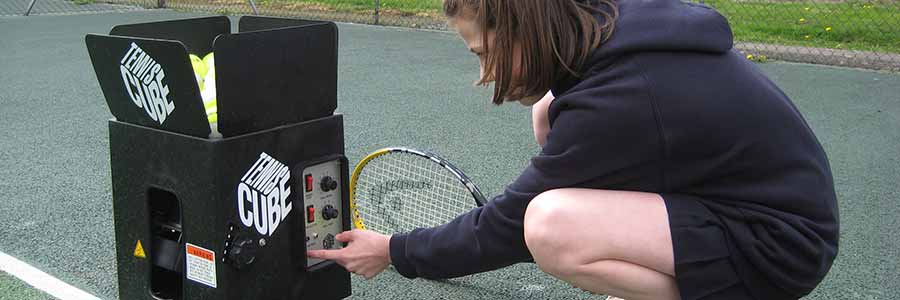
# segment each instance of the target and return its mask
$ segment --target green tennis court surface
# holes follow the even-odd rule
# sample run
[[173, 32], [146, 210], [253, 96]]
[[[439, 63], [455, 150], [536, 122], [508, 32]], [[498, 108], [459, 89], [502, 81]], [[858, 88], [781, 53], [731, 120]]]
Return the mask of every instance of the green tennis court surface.
[[[103, 299], [117, 299], [106, 120], [110, 117], [84, 47], [85, 33], [106, 33], [112, 25], [197, 16], [173, 11], [137, 11], [133, 12], [0, 18], [0, 164], [0, 250]], [[496, 107], [488, 103], [489, 90], [471, 86], [477, 75], [477, 61], [451, 33], [341, 24], [340, 29], [339, 112], [345, 114], [346, 148], [350, 161], [357, 161], [366, 153], [384, 146], [411, 146], [436, 152], [464, 169], [488, 196], [499, 193], [538, 151], [530, 131], [530, 111], [514, 104]], [[830, 157], [841, 205], [842, 233], [841, 253], [830, 275], [808, 299], [900, 299], [900, 240], [895, 232], [900, 226], [900, 174], [900, 75], [797, 64], [769, 63], [760, 66], [793, 98], [819, 136]], [[389, 271], [369, 282], [354, 276], [353, 299], [603, 299], [582, 292], [539, 272], [533, 265], [523, 264], [508, 269], [447, 281], [407, 280]], [[13, 278], [0, 276], [0, 299], [40, 299], [42, 293], [30, 290]]]
[[51, 296], [33, 288], [27, 284], [12, 276], [3, 272], [0, 272], [0, 299], [34, 300], [40, 300], [53, 299]]

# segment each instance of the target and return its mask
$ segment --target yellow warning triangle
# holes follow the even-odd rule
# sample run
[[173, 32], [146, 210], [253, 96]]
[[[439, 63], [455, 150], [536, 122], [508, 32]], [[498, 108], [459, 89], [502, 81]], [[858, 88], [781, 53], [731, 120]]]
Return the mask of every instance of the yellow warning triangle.
[[146, 258], [146, 256], [140, 240], [138, 240], [134, 251], [134, 256], [137, 257], [142, 258]]

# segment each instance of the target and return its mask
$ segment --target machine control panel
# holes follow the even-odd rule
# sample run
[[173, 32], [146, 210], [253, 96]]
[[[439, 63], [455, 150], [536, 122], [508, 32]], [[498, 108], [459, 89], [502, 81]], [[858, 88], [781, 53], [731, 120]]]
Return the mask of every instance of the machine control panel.
[[[342, 247], [342, 243], [336, 241], [335, 236], [343, 231], [343, 224], [342, 199], [341, 164], [340, 160], [333, 160], [308, 167], [304, 170], [303, 191], [306, 234], [306, 246], [307, 250], [330, 249], [338, 249]], [[308, 258], [307, 267], [315, 266], [324, 260]]]

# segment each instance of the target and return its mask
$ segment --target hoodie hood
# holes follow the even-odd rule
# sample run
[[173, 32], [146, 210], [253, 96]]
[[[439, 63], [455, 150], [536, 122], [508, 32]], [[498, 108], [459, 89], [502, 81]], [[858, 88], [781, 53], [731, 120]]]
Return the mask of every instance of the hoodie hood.
[[[610, 65], [619, 57], [630, 53], [651, 51], [724, 53], [733, 48], [733, 34], [726, 18], [713, 9], [705, 5], [677, 0], [621, 0], [616, 2], [619, 13], [611, 36], [594, 51], [581, 70], [582, 75], [588, 75], [592, 69], [603, 68]], [[556, 85], [553, 90], [555, 95], [560, 95], [580, 80], [576, 78], [567, 78]], [[599, 16], [601, 24], [605, 21]]]
[[597, 50], [596, 54], [602, 57], [631, 52], [646, 51], [687, 51], [721, 53], [730, 50], [733, 45], [733, 37], [731, 29], [726, 18], [710, 7], [700, 4], [675, 0], [624, 0], [618, 1], [619, 9], [619, 18], [610, 39]]

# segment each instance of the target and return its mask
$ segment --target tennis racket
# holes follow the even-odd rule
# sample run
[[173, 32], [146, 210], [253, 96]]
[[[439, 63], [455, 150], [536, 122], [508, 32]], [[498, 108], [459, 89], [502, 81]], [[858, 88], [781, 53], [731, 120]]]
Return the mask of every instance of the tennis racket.
[[350, 179], [350, 207], [354, 226], [359, 229], [367, 229], [384, 234], [403, 233], [419, 228], [426, 228], [441, 225], [485, 203], [485, 198], [479, 190], [464, 173], [447, 161], [429, 152], [405, 148], [384, 148], [376, 151], [363, 158], [355, 168]]

